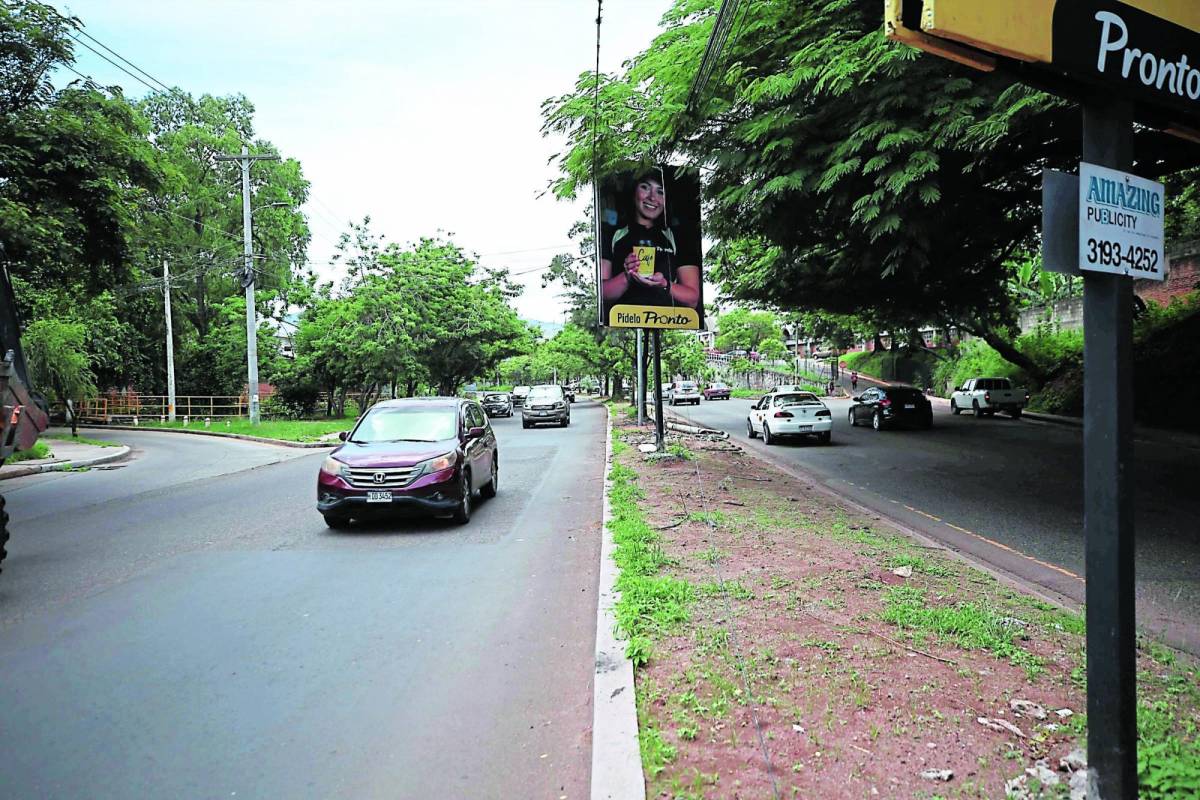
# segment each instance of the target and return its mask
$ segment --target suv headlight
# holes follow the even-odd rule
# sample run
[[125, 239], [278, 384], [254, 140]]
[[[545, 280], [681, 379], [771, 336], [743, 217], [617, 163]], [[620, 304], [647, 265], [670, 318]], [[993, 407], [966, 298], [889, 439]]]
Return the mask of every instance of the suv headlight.
[[556, 401], [553, 406], [557, 409], [561, 409], [565, 408], [565, 402], [561, 401]]
[[450, 468], [454, 466], [457, 456], [453, 453], [448, 453], [421, 463], [421, 473], [426, 474], [436, 472]]
[[344, 464], [331, 456], [325, 459], [320, 468], [320, 472], [335, 477], [347, 477], [346, 471], [348, 467]]

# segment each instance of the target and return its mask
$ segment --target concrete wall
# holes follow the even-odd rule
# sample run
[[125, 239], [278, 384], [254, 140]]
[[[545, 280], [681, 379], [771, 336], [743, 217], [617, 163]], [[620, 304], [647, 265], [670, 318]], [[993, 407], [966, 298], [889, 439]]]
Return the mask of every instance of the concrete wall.
[[1040, 322], [1046, 319], [1064, 329], [1081, 329], [1083, 325], [1083, 297], [1074, 297], [1062, 300], [1048, 306], [1039, 306], [1027, 308], [1019, 313], [1018, 324], [1022, 333], [1026, 333], [1035, 329]]

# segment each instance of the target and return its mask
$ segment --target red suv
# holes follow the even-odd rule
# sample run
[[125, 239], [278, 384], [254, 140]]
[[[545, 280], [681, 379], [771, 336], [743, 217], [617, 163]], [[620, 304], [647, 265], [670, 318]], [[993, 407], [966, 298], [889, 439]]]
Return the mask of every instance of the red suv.
[[341, 434], [343, 444], [333, 451], [320, 468], [317, 485], [318, 509], [330, 528], [343, 528], [353, 519], [396, 509], [418, 509], [440, 514], [449, 514], [462, 525], [470, 520], [476, 490], [485, 497], [495, 497], [498, 487], [498, 455], [496, 438], [485, 413], [476, 401], [438, 397], [390, 400], [377, 404], [362, 416], [351, 431]]

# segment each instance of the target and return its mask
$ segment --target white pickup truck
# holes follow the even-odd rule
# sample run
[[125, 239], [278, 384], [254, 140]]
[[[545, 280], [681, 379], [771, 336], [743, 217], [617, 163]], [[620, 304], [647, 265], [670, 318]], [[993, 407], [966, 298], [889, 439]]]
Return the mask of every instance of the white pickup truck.
[[984, 378], [971, 378], [953, 393], [950, 400], [952, 413], [956, 415], [964, 411], [972, 411], [977, 418], [984, 415], [992, 416], [998, 411], [1003, 411], [1017, 420], [1030, 396], [1022, 389], [1013, 388], [1008, 378]]

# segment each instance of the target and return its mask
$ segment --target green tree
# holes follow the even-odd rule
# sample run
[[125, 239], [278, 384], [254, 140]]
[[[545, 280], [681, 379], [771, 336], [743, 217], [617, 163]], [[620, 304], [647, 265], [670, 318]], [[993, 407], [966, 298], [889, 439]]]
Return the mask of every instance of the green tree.
[[28, 363], [32, 384], [49, 392], [64, 406], [71, 424], [72, 436], [77, 435], [77, 421], [73, 408], [74, 402], [97, 393], [85, 343], [87, 332], [83, 324], [51, 319], [34, 321], [23, 334], [23, 347]]
[[[878, 316], [889, 330], [906, 330], [924, 324], [955, 325], [976, 334], [1033, 375], [1045, 374], [1012, 346], [1016, 308], [1005, 288], [1014, 255], [1035, 248], [1040, 219], [1040, 172], [1043, 167], [1069, 168], [1079, 162], [1080, 128], [1078, 110], [1070, 103], [887, 41], [883, 35], [879, 5], [853, 0], [746, 0], [738, 33], [726, 46], [724, 65], [697, 104], [688, 104], [691, 85], [718, 3], [714, 0], [678, 0], [663, 19], [663, 32], [617, 76], [602, 76], [598, 117], [591, 101], [596, 77], [585, 73], [572, 92], [544, 104], [545, 133], [565, 135], [568, 146], [558, 161], [562, 173], [551, 188], [561, 196], [573, 196], [588, 177], [591, 132], [595, 123], [601, 134], [600, 164], [602, 172], [670, 154], [705, 168], [708, 234], [718, 239], [709, 272], [729, 298], [789, 310], [805, 309]], [[1138, 152], [1152, 154], [1141, 168], [1160, 174], [1179, 167], [1183, 146], [1150, 130], [1140, 130]]]
[[737, 308], [721, 315], [718, 319], [718, 335], [716, 341], [717, 348], [722, 350], [743, 349], [748, 351], [760, 349], [762, 343], [771, 339], [779, 339], [782, 345], [779, 319], [774, 313], [767, 311], [753, 311], [743, 308]]

